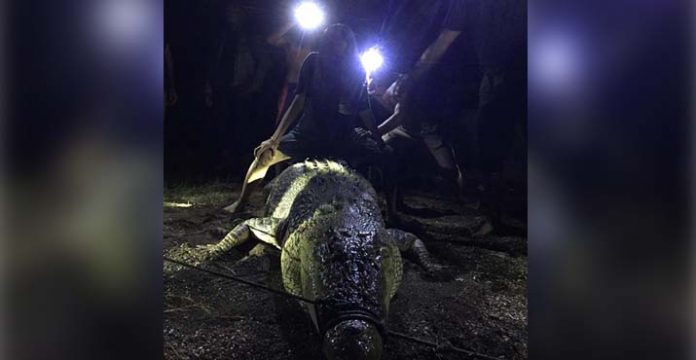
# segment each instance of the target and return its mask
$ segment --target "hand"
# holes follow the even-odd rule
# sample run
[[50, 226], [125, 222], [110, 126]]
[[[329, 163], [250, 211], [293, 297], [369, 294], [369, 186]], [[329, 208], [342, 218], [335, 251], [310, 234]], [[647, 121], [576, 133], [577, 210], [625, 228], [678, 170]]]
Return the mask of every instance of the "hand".
[[262, 142], [254, 151], [254, 156], [258, 159], [260, 163], [265, 163], [269, 161], [273, 155], [278, 146], [278, 142], [272, 138]]
[[411, 89], [413, 85], [413, 79], [408, 73], [399, 77], [395, 82], [395, 87], [394, 91], [398, 101], [402, 100], [405, 96]]
[[384, 149], [386, 145], [381, 135], [378, 130], [374, 131], [370, 131], [370, 134], [371, 138], [375, 140], [380, 149]]
[[370, 76], [367, 81], [367, 89], [368, 95], [372, 96], [376, 94], [377, 90], [377, 85], [375, 80], [373, 76]]
[[389, 87], [383, 95], [383, 99], [389, 103], [394, 105], [402, 101], [407, 93], [410, 89], [412, 85], [412, 81], [408, 75], [402, 75], [395, 81]]

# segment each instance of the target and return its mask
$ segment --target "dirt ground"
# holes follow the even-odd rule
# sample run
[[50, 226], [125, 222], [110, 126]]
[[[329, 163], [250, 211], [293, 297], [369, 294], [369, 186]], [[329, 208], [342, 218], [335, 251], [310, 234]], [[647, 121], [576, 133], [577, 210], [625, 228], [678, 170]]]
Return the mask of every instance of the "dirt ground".
[[[405, 260], [402, 284], [393, 302], [387, 325], [391, 330], [432, 341], [449, 340], [453, 345], [503, 359], [527, 359], [527, 282], [526, 231], [519, 220], [507, 218], [508, 229], [498, 229], [484, 237], [471, 237], [483, 221], [481, 214], [453, 201], [451, 197], [422, 190], [408, 192], [405, 201], [410, 211], [408, 218], [436, 260], [448, 267], [450, 275], [446, 280], [429, 279], [413, 261]], [[182, 270], [164, 277], [164, 350], [166, 359], [321, 359], [320, 338], [296, 301], [228, 280], [191, 270]], [[165, 193], [164, 224], [164, 251], [186, 243], [194, 245], [216, 242], [223, 236], [222, 232], [233, 227], [235, 219], [220, 209], [237, 197], [238, 187], [232, 185], [213, 184], [203, 186], [170, 188]], [[210, 268], [281, 289], [279, 254], [273, 251], [255, 256], [247, 254], [254, 244], [249, 244], [233, 251]], [[390, 338], [385, 341], [384, 359], [469, 359], [467, 355], [451, 352], [436, 352], [433, 348], [400, 339]], [[252, 195], [250, 212], [239, 216], [246, 219], [258, 213], [264, 200], [262, 191]]]

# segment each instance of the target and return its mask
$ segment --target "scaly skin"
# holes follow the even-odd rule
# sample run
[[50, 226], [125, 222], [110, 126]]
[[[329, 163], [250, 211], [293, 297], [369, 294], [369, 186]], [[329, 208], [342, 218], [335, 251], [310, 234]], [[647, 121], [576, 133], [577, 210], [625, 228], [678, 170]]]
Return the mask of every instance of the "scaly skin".
[[[371, 359], [380, 357], [383, 342], [375, 324], [383, 324], [388, 317], [389, 303], [400, 285], [402, 274], [402, 263], [400, 251], [413, 251], [420, 263], [429, 271], [437, 271], [441, 268], [431, 261], [421, 241], [411, 234], [395, 229], [386, 229], [380, 212], [376, 193], [369, 183], [354, 171], [339, 163], [331, 161], [307, 161], [288, 168], [273, 181], [267, 201], [264, 218], [246, 220], [231, 231], [219, 243], [202, 247], [201, 259], [209, 261], [247, 240], [251, 234], [260, 240], [281, 249], [281, 268], [284, 287], [289, 293], [323, 302], [316, 306], [304, 306], [318, 330], [325, 333], [324, 349], [326, 356], [332, 359]], [[351, 318], [355, 312], [368, 317]]]
[[[326, 299], [342, 303], [357, 304], [362, 308], [376, 314], [382, 321], [386, 318], [389, 301], [398, 288], [401, 276], [401, 261], [397, 247], [386, 235], [375, 192], [366, 180], [337, 162], [306, 162], [292, 167], [282, 174], [273, 185], [267, 204], [267, 215], [285, 218], [276, 235], [282, 248], [281, 259], [283, 280], [286, 290], [294, 294], [314, 299]], [[384, 271], [385, 264], [388, 271]]]

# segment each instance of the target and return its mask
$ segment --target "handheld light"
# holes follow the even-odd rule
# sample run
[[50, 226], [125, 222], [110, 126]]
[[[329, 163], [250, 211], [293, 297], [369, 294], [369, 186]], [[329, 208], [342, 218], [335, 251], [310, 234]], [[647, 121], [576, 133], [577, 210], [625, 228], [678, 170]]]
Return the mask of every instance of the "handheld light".
[[362, 63], [363, 67], [368, 75], [369, 75], [381, 67], [384, 63], [384, 59], [379, 50], [375, 45], [362, 54], [360, 58]]
[[295, 18], [298, 23], [302, 28], [306, 30], [310, 30], [315, 29], [323, 24], [325, 20], [325, 16], [324, 12], [315, 2], [306, 1], [298, 5], [294, 12]]

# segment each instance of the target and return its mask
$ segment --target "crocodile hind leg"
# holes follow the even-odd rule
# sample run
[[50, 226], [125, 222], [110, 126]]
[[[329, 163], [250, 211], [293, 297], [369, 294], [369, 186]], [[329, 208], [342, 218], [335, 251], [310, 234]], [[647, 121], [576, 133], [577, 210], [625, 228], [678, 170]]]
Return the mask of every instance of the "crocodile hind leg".
[[[231, 231], [220, 241], [214, 244], [200, 245], [192, 248], [188, 243], [184, 243], [176, 247], [167, 250], [166, 254], [166, 258], [172, 259], [186, 263], [190, 265], [199, 266], [214, 260], [227, 251], [243, 243], [249, 238], [250, 230], [246, 220]], [[183, 269], [181, 265], [169, 262], [165, 262], [163, 270], [165, 274], [173, 274]]]
[[217, 243], [199, 246], [199, 248], [205, 252], [205, 260], [215, 260], [223, 254], [247, 241], [251, 234], [248, 222], [250, 221], [247, 220], [236, 226], [224, 236], [224, 238]]
[[[228, 251], [246, 242], [252, 234], [258, 239], [264, 243], [268, 244], [280, 249], [275, 237], [276, 230], [281, 220], [277, 218], [268, 217], [264, 218], [254, 218], [246, 220], [235, 227], [225, 235], [223, 239], [216, 243], [191, 247], [187, 242], [179, 246], [168, 250], [166, 256], [173, 259], [185, 262], [192, 265], [200, 265], [215, 260]], [[182, 269], [180, 266], [167, 263], [164, 269], [165, 273], [173, 273]]]
[[215, 244], [204, 245], [200, 248], [206, 251], [206, 260], [214, 260], [223, 254], [247, 241], [252, 234], [259, 240], [280, 249], [280, 247], [275, 238], [275, 232], [277, 227], [280, 222], [280, 219], [269, 217], [263, 218], [252, 218], [244, 221], [240, 224], [234, 227], [222, 240]]
[[416, 262], [426, 270], [431, 275], [440, 275], [444, 268], [443, 266], [435, 262], [430, 255], [421, 239], [412, 233], [397, 229], [387, 229], [386, 231], [400, 251], [407, 254], [412, 254], [415, 258]]

